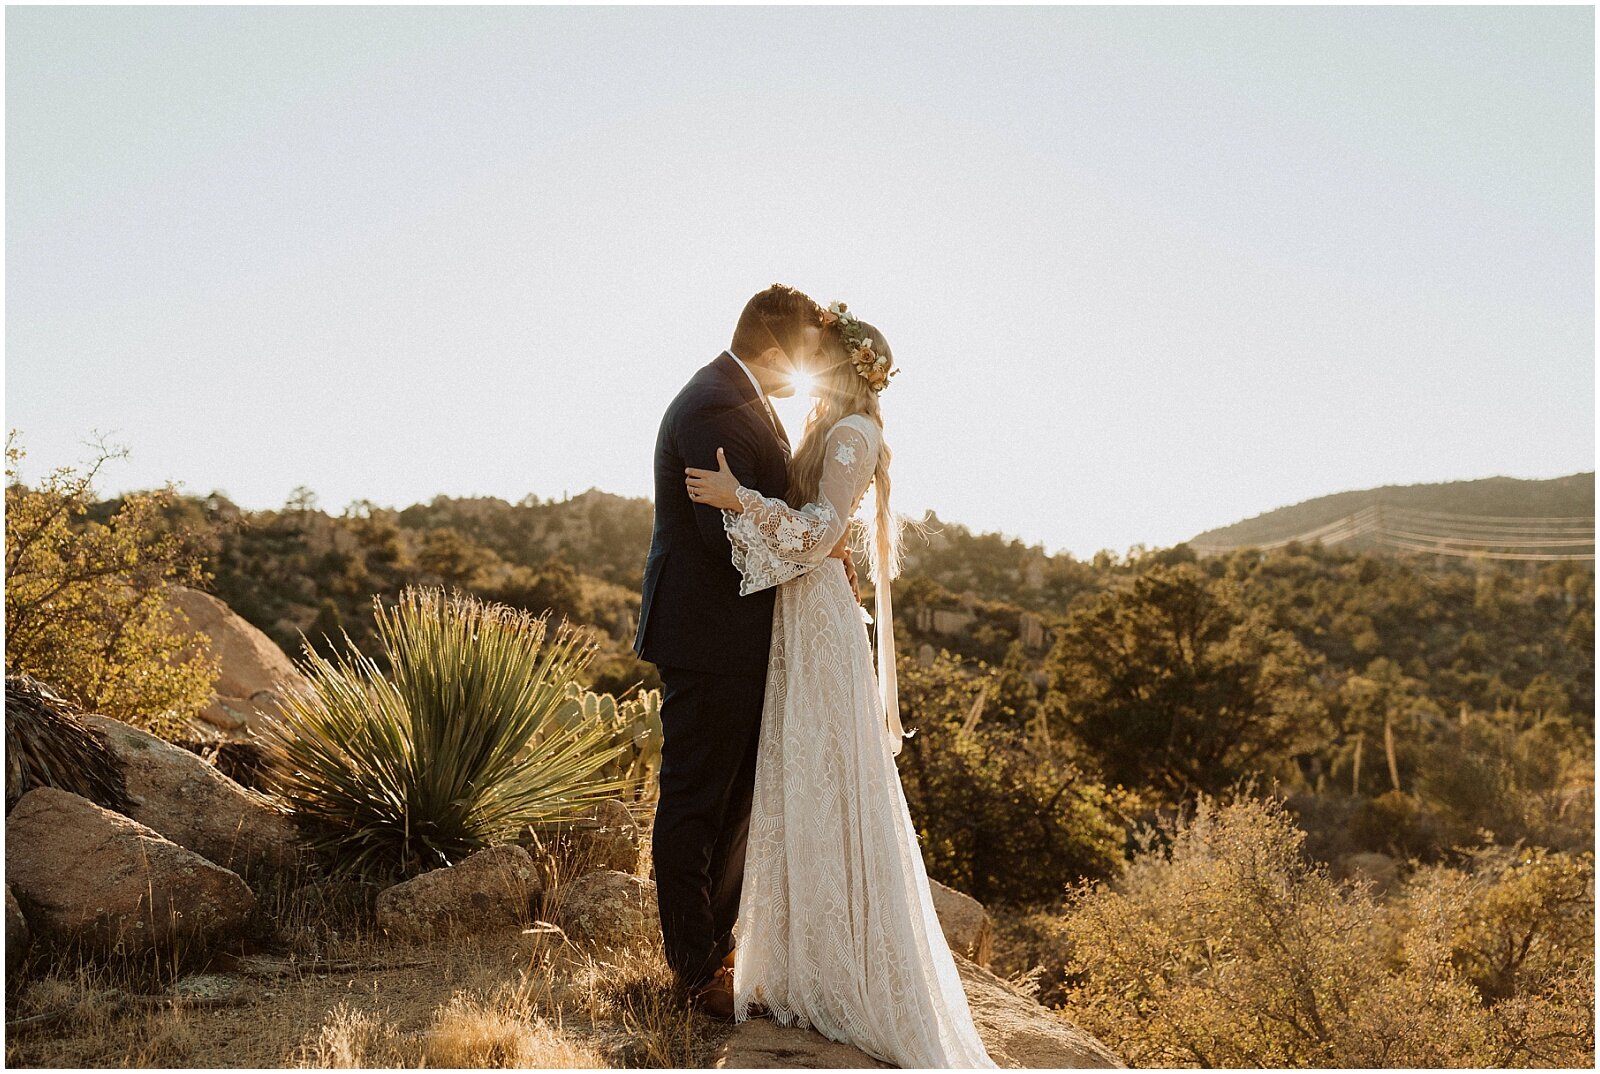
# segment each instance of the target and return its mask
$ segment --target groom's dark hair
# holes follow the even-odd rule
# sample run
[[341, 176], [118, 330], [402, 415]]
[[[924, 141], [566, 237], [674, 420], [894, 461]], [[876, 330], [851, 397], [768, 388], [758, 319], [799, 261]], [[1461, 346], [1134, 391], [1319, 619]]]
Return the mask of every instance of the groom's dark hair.
[[805, 326], [821, 324], [821, 308], [809, 296], [787, 285], [776, 283], [752, 297], [742, 311], [733, 334], [731, 348], [736, 356], [745, 360], [756, 357], [772, 346], [777, 346], [794, 359]]

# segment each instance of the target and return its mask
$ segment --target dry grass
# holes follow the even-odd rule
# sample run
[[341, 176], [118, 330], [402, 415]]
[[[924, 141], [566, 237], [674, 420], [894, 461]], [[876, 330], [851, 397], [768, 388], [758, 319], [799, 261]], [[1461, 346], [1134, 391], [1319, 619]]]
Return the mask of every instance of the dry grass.
[[51, 1011], [68, 1011], [54, 1026], [7, 1034], [6, 1061], [10, 1066], [133, 1067], [514, 1067], [703, 1066], [725, 1031], [691, 1011], [672, 991], [667, 969], [658, 952], [608, 952], [604, 961], [574, 949], [554, 934], [422, 948], [396, 945], [342, 946], [346, 956], [381, 967], [328, 974], [307, 968], [253, 981], [252, 1000], [240, 1006], [208, 1009], [131, 1006], [116, 1002], [125, 984], [110, 967], [62, 968], [22, 984], [8, 1005], [10, 1020]]
[[603, 1068], [609, 1065], [594, 1045], [566, 1031], [559, 1021], [552, 1023], [538, 1014], [526, 993], [502, 985], [491, 997], [459, 992], [438, 1010], [423, 1043], [424, 1063], [430, 1067]]
[[661, 1068], [679, 1068], [705, 1064], [695, 1062], [703, 1050], [702, 1040], [707, 1022], [688, 1008], [683, 999], [673, 991], [671, 972], [660, 957], [652, 961], [632, 963], [611, 985], [611, 1000], [623, 1028], [630, 1038], [628, 1065]]
[[[54, 1011], [60, 1017], [48, 1026], [7, 1032], [6, 1065], [50, 1067], [531, 1067], [562, 1068], [707, 1066], [729, 1029], [692, 1012], [672, 988], [672, 976], [657, 948], [581, 951], [560, 931], [563, 889], [583, 864], [545, 860], [549, 889], [533, 931], [420, 946], [392, 942], [377, 934], [372, 915], [373, 892], [358, 885], [289, 881], [260, 895], [273, 923], [270, 958], [219, 958], [150, 964], [68, 958], [40, 950], [7, 991], [7, 1023]], [[201, 970], [234, 973], [248, 981], [248, 999], [238, 1006], [203, 1009], [168, 1008], [125, 998], [163, 994], [181, 976]]]
[[398, 1035], [393, 1026], [388, 1024], [375, 1012], [353, 1008], [347, 1002], [341, 1001], [333, 1009], [312, 1040], [302, 1047], [300, 1066], [342, 1069], [403, 1066], [396, 1061]]

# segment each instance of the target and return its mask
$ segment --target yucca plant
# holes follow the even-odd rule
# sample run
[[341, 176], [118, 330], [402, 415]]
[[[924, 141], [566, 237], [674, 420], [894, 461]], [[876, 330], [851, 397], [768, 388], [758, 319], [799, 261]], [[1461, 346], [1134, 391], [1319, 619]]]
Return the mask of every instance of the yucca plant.
[[47, 785], [83, 796], [106, 808], [125, 813], [130, 807], [121, 764], [108, 746], [76, 719], [81, 710], [43, 681], [26, 674], [9, 672], [5, 675], [6, 805], [7, 812], [28, 790]]
[[342, 652], [327, 658], [305, 645], [305, 668], [312, 690], [285, 697], [282, 717], [267, 731], [268, 783], [293, 806], [311, 842], [327, 851], [334, 869], [386, 881], [454, 863], [473, 851], [512, 837], [523, 826], [590, 805], [620, 792], [626, 781], [605, 772], [627, 746], [615, 744], [613, 729], [600, 723], [561, 724], [553, 717], [596, 650], [589, 632], [564, 623], [551, 630], [547, 618], [459, 594], [446, 598], [440, 589], [407, 588], [391, 609], [374, 598], [376, 629], [389, 669], [359, 652], [346, 635]]

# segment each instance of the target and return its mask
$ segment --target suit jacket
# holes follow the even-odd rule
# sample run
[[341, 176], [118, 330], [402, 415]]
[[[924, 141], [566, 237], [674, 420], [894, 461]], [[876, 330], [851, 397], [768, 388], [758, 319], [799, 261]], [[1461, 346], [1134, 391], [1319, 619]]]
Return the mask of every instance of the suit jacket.
[[654, 453], [655, 501], [652, 539], [645, 574], [635, 651], [653, 664], [732, 675], [766, 675], [775, 589], [739, 596], [740, 574], [734, 567], [720, 509], [690, 501], [685, 484], [685, 467], [717, 470], [716, 449], [721, 447], [738, 482], [769, 497], [781, 497], [787, 489], [789, 446], [780, 424], [775, 426], [750, 379], [726, 351], [694, 375], [668, 406], [660, 425]]

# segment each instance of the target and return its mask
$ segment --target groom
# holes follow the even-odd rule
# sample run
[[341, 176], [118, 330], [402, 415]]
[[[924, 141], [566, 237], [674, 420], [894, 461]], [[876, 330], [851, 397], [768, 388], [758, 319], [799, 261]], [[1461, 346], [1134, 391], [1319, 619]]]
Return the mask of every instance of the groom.
[[719, 446], [740, 483], [768, 497], [784, 496], [791, 445], [767, 398], [793, 395], [795, 374], [814, 366], [820, 344], [821, 310], [811, 298], [777, 283], [751, 298], [739, 318], [729, 349], [694, 374], [665, 410], [654, 451], [655, 515], [634, 649], [658, 668], [664, 689], [660, 794], [651, 842], [666, 960], [697, 1007], [718, 1019], [732, 1018], [732, 931], [739, 907], [775, 596], [773, 587], [742, 597], [720, 510], [690, 501], [685, 486], [686, 467], [716, 469]]

